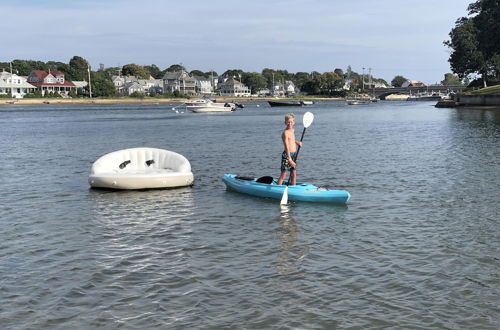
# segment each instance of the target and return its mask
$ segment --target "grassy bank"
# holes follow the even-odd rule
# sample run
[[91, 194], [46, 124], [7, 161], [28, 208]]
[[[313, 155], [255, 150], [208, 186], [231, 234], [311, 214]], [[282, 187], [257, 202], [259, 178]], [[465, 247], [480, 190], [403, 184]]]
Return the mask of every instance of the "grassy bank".
[[464, 93], [467, 95], [500, 95], [500, 85], [494, 85], [496, 86], [492, 86], [469, 92]]

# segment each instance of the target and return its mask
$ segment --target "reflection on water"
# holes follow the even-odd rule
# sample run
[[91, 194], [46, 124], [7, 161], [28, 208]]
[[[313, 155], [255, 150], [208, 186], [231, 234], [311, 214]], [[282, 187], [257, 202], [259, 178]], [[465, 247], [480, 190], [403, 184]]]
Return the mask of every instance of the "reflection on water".
[[280, 243], [280, 249], [277, 254], [276, 265], [277, 270], [280, 275], [291, 275], [295, 279], [302, 276], [302, 271], [299, 266], [300, 263], [307, 253], [307, 248], [302, 247], [299, 243], [299, 238], [300, 230], [295, 220], [290, 213], [290, 206], [286, 205], [280, 205], [280, 216], [270, 221], [270, 223], [275, 223], [279, 226], [275, 228], [276, 236]]

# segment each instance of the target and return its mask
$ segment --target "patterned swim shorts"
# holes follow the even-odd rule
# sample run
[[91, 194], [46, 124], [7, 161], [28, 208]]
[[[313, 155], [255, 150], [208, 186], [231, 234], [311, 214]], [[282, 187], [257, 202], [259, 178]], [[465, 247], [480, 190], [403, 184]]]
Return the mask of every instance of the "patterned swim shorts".
[[[290, 166], [287, 156], [287, 153], [284, 151], [281, 156], [281, 172], [285, 172], [289, 170], [293, 171], [296, 169]], [[296, 153], [295, 152], [291, 152], [290, 154], [293, 159]]]

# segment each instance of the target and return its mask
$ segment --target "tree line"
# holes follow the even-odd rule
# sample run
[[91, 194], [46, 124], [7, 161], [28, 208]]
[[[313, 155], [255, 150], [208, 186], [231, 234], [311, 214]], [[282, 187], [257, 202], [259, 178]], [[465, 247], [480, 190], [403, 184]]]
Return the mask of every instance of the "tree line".
[[485, 87], [489, 84], [500, 84], [500, 0], [478, 0], [468, 5], [467, 9], [468, 13], [468, 17], [462, 17], [458, 19], [449, 34], [450, 39], [443, 42], [450, 48], [451, 52], [449, 59], [452, 71], [464, 80], [472, 78], [478, 78], [470, 84], [478, 86], [479, 84]]
[[[183, 70], [194, 76], [207, 78], [219, 76], [216, 71], [193, 70], [189, 72], [185, 67], [179, 64], [174, 64], [162, 70], [155, 64], [148, 65], [128, 64], [121, 67], [100, 68], [96, 70], [91, 69], [88, 61], [79, 56], [73, 56], [68, 63], [53, 61], [45, 62], [41, 61], [16, 59], [11, 62], [0, 62], [0, 68], [9, 71], [11, 64], [13, 72], [19, 75], [28, 76], [33, 70], [55, 70], [64, 72], [66, 79], [74, 81], [88, 81], [89, 69], [92, 87], [92, 95], [98, 97], [111, 97], [116, 95], [115, 87], [111, 79], [113, 75], [134, 76], [140, 79], [162, 79], [167, 72], [173, 72]], [[350, 91], [358, 91], [363, 88], [362, 82], [364, 79], [366, 87], [369, 81], [387, 84], [385, 80], [367, 74], [363, 75], [353, 71], [349, 65], [345, 71], [338, 68], [330, 72], [302, 72], [292, 73], [285, 70], [278, 70], [266, 68], [259, 72], [246, 72], [240, 69], [230, 69], [221, 74], [224, 77], [233, 78], [240, 81], [251, 89], [252, 94], [267, 88], [271, 89], [273, 83], [290, 81], [303, 92], [312, 95], [337, 96], [345, 96], [349, 91], [344, 89], [346, 80], [350, 82]]]

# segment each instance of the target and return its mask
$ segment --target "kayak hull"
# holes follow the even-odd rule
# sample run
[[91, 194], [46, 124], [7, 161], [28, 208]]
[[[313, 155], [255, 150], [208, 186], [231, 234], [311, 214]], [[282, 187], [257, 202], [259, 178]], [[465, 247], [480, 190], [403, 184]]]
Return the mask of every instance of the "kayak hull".
[[[326, 203], [339, 203], [344, 204], [348, 202], [351, 196], [346, 190], [330, 190], [316, 187], [310, 183], [304, 182], [299, 182], [295, 185], [288, 186], [288, 200], [295, 201], [300, 201]], [[260, 197], [272, 198], [281, 200], [286, 185], [277, 185], [275, 180], [271, 184], [257, 182], [255, 178], [241, 178], [234, 174], [224, 174], [223, 181], [226, 184], [227, 188], [238, 192]]]

